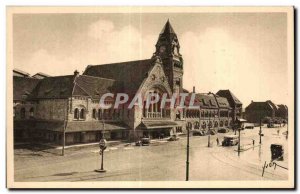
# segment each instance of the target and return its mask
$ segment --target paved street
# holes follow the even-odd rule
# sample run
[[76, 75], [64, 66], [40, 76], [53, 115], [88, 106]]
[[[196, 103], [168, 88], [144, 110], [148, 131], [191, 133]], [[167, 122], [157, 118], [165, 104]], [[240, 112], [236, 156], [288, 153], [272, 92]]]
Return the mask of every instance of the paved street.
[[[46, 149], [37, 151], [33, 151], [28, 149], [15, 149], [15, 181], [83, 181], [134, 180], [148, 180], [157, 181], [162, 180], [181, 181], [185, 180], [186, 160], [186, 137], [182, 137], [179, 141], [173, 142], [169, 142], [161, 140], [154, 142], [149, 146], [126, 146], [122, 144], [107, 148], [104, 155], [104, 168], [108, 171], [102, 174], [93, 171], [100, 167], [100, 158], [98, 146], [80, 147], [66, 149], [66, 153], [64, 157], [59, 155], [62, 150], [54, 149]], [[282, 166], [287, 167], [287, 141], [285, 137], [282, 133], [286, 131], [286, 127], [269, 129], [263, 128], [263, 146], [259, 146], [258, 126], [254, 129], [247, 129], [241, 132], [241, 140], [244, 150], [240, 155], [236, 152], [237, 146], [231, 147], [222, 147], [216, 145], [216, 138], [219, 138], [221, 143], [223, 134], [211, 136], [212, 147], [207, 147], [208, 136], [194, 136], [190, 138], [190, 180], [286, 180], [288, 177], [288, 170], [277, 167], [276, 169], [268, 168], [262, 177], [262, 168], [265, 162], [270, 162], [271, 155], [270, 148], [270, 143], [279, 143], [283, 144], [285, 152], [283, 161], [277, 162]], [[252, 147], [252, 139], [255, 139], [255, 148]], [[278, 136], [277, 129], [281, 129]]]

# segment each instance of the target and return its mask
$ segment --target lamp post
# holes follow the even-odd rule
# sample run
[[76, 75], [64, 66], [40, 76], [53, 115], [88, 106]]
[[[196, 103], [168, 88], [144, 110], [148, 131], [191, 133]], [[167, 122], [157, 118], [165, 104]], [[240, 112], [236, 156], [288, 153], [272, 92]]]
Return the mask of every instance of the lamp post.
[[259, 144], [262, 144], [262, 126], [261, 128], [262, 123], [262, 119], [260, 117], [260, 129], [259, 133], [260, 139]]
[[62, 155], [63, 157], [65, 153], [65, 145], [66, 129], [68, 121], [68, 115], [69, 107], [68, 109], [69, 103], [68, 99], [66, 102], [67, 102], [66, 105], [64, 122], [63, 135], [63, 139], [61, 140], [63, 140]]
[[286, 123], [287, 125], [287, 126], [286, 139], [288, 139], [288, 118]]
[[95, 172], [103, 173], [107, 171], [106, 170], [105, 171], [103, 167], [104, 161], [103, 163], [104, 155], [104, 151], [107, 147], [107, 143], [104, 137], [103, 130], [104, 132], [104, 121], [102, 121], [103, 123], [102, 138], [100, 139], [99, 146], [100, 150], [99, 154], [101, 155], [101, 167], [100, 169], [96, 169]]
[[186, 166], [186, 181], [190, 180], [189, 179], [189, 138], [190, 134], [188, 133], [190, 133], [191, 123], [188, 122], [186, 126], [187, 132], [187, 151]]
[[208, 147], [210, 147], [210, 134], [211, 136], [210, 132], [211, 134], [210, 127], [211, 129], [210, 120], [210, 115], [207, 116], [209, 116], [208, 129]]
[[238, 156], [240, 156], [240, 143], [241, 145], [240, 136], [240, 132], [241, 128], [239, 127], [238, 126], [239, 135], [238, 140], [239, 138], [238, 149]]

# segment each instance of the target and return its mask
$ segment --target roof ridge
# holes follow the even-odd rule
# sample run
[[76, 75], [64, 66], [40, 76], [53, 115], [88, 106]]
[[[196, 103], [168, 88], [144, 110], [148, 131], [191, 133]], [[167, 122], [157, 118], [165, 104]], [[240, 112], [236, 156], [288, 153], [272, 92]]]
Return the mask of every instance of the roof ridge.
[[63, 75], [59, 76], [52, 76], [44, 78], [45, 79], [52, 79], [64, 77], [72, 77], [75, 75]]
[[89, 69], [91, 67], [100, 66], [111, 65], [120, 64], [124, 64], [132, 62], [145, 61], [152, 60], [152, 58], [146, 58], [148, 59], [136, 60], [131, 61], [119, 62], [111, 63], [101, 64], [93, 65], [89, 65]]
[[114, 81], [121, 82], [121, 81], [113, 79], [107, 78], [99, 77], [88, 75], [79, 75], [82, 76], [90, 77], [98, 79], [110, 80]]

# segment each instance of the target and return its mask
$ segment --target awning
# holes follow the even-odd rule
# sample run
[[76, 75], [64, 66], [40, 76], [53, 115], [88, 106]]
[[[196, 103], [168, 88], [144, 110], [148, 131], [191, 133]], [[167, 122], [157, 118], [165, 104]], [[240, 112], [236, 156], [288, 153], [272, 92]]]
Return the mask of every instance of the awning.
[[[70, 121], [72, 122], [68, 122], [67, 125], [66, 132], [76, 132], [93, 131], [99, 131], [103, 130], [103, 123], [100, 121]], [[118, 130], [122, 130], [129, 129], [129, 128], [125, 123], [121, 122], [104, 122], [104, 131]]]
[[[40, 131], [48, 131], [63, 132], [65, 124], [64, 121], [52, 121], [30, 120], [24, 120], [22, 121], [14, 121], [14, 128], [15, 130], [22, 129], [32, 129]], [[67, 122], [66, 123], [66, 132], [79, 132], [94, 131], [98, 131], [103, 130], [103, 125], [101, 121], [69, 121]], [[105, 132], [106, 131], [130, 129], [129, 128], [125, 123], [121, 122], [105, 122], [104, 127]]]
[[141, 124], [141, 128], [148, 129], [163, 128], [170, 128], [178, 125], [176, 124], [178, 123], [171, 121], [165, 121], [160, 120], [156, 121], [143, 121]]
[[35, 120], [22, 120], [18, 121], [14, 121], [14, 129], [18, 130], [19, 129], [23, 129], [38, 130], [42, 131], [43, 130], [51, 131], [55, 131], [59, 132], [60, 130], [62, 132], [64, 129], [64, 121], [53, 121]]

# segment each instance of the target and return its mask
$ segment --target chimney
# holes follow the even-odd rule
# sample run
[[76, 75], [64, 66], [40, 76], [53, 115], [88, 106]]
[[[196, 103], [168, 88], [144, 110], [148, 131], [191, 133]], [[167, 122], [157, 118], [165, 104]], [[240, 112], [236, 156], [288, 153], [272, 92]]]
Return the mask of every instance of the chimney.
[[79, 73], [76, 69], [74, 72], [74, 76], [78, 76], [79, 74]]
[[195, 86], [193, 86], [193, 93], [195, 93]]

